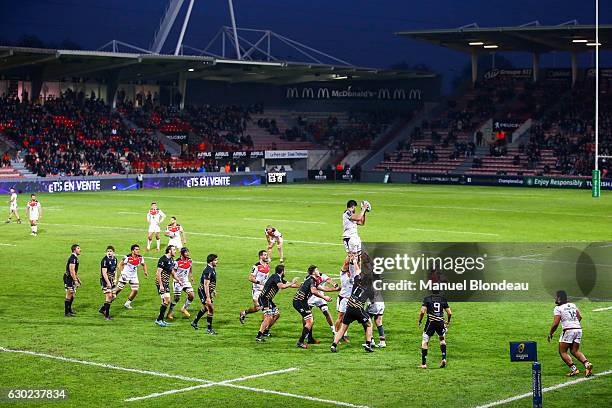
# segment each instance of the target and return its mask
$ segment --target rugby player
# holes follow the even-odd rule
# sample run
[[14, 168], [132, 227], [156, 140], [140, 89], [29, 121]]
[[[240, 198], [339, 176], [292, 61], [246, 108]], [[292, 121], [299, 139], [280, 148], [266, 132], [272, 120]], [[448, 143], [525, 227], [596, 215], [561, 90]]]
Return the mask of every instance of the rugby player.
[[152, 240], [153, 234], [155, 234], [156, 240], [156, 250], [160, 252], [160, 225], [164, 220], [166, 216], [164, 212], [159, 209], [156, 202], [152, 202], [151, 207], [147, 215], [147, 221], [149, 224], [148, 232], [147, 251], [149, 251], [151, 247]]
[[[346, 310], [340, 328], [336, 333], [334, 340], [330, 348], [331, 352], [337, 352], [337, 346], [340, 340], [346, 333], [350, 324], [354, 321], [360, 322], [364, 326], [365, 339], [364, 350], [367, 352], [373, 352], [372, 343], [372, 327], [369, 316], [364, 309], [365, 303], [371, 294], [372, 277], [362, 270], [360, 263], [356, 257], [351, 257], [350, 262], [354, 268], [354, 278], [352, 292], [347, 301]], [[370, 263], [370, 260], [366, 253], [360, 257], [363, 263]]]
[[218, 334], [213, 329], [212, 325], [214, 312], [213, 300], [216, 295], [216, 284], [217, 280], [216, 273], [216, 267], [218, 263], [218, 256], [215, 254], [209, 254], [207, 257], [207, 265], [202, 273], [198, 290], [198, 294], [202, 304], [202, 307], [194, 320], [191, 324], [194, 329], [199, 329], [198, 322], [207, 313], [207, 334], [214, 335]]
[[111, 320], [110, 313], [110, 307], [115, 295], [113, 292], [116, 286], [116, 271], [118, 262], [114, 252], [115, 251], [114, 247], [109, 245], [106, 250], [106, 254], [102, 259], [100, 265], [100, 282], [102, 290], [105, 296], [105, 300], [99, 311], [104, 315], [106, 320]]
[[245, 310], [241, 310], [239, 319], [241, 324], [244, 324], [247, 315], [262, 310], [258, 303], [259, 296], [269, 275], [270, 267], [266, 250], [260, 250], [258, 254], [259, 260], [253, 265], [250, 275], [249, 273], [248, 279], [252, 284], [252, 299], [253, 305]]
[[35, 194], [31, 194], [31, 200], [27, 203], [25, 212], [28, 217], [30, 221], [31, 229], [31, 236], [37, 236], [38, 222], [42, 217], [43, 213], [41, 204], [36, 198]]
[[[296, 345], [299, 348], [306, 349], [309, 347], [304, 342], [311, 332], [314, 321], [312, 313], [311, 307], [308, 301], [313, 295], [322, 299], [326, 302], [331, 301], [331, 298], [322, 292], [337, 291], [337, 288], [325, 288], [319, 284], [322, 283], [320, 271], [317, 266], [311, 265], [308, 269], [308, 275], [293, 298], [293, 307], [302, 317], [302, 325], [303, 323], [302, 333]], [[313, 340], [313, 343], [318, 344], [319, 342]]]
[[560, 323], [562, 327], [562, 332], [559, 341], [559, 353], [563, 361], [571, 369], [567, 376], [572, 377], [580, 373], [568, 352], [568, 349], [573, 356], [577, 358], [585, 367], [585, 376], [590, 377], [593, 373], [593, 366], [579, 349], [582, 336], [582, 332], [581, 323], [582, 317], [580, 312], [576, 305], [567, 301], [567, 294], [563, 289], [556, 292], [555, 307], [553, 313], [554, 317], [553, 322], [548, 335], [548, 342], [550, 342]]
[[67, 261], [65, 271], [63, 276], [63, 280], [65, 288], [65, 317], [72, 317], [76, 315], [72, 308], [72, 305], [77, 287], [81, 286], [81, 281], [78, 275], [79, 263], [78, 257], [82, 251], [78, 244], [73, 244], [71, 247], [71, 254]]
[[180, 281], [176, 274], [176, 263], [173, 258], [176, 254], [176, 249], [173, 245], [168, 245], [163, 256], [158, 261], [156, 275], [156, 286], [161, 299], [160, 313], [154, 323], [161, 327], [165, 327], [169, 325], [163, 320], [170, 301], [170, 277], [177, 281]]
[[256, 337], [256, 341], [260, 342], [264, 341], [264, 336], [280, 317], [280, 313], [273, 300], [276, 295], [281, 289], [285, 289], [290, 287], [299, 289], [298, 278], [294, 278], [291, 282], [287, 282], [284, 278], [285, 274], [285, 269], [284, 265], [277, 265], [275, 268], [275, 273], [270, 276], [265, 283], [258, 300], [258, 302], [264, 314], [264, 319]]
[[[346, 312], [348, 299], [351, 295], [354, 281], [354, 268], [350, 261], [355, 255], [349, 254], [346, 258], [341, 269], [340, 276], [340, 289], [336, 305], [336, 309], [338, 313], [336, 322], [335, 323], [335, 329], [334, 334], [339, 331], [342, 323], [342, 320]], [[341, 340], [348, 343], [348, 337], [345, 333]]]
[[187, 299], [184, 304], [179, 310], [186, 318], [190, 317], [190, 313], [187, 310], [189, 306], [194, 299], [194, 290], [192, 286], [193, 279], [192, 268], [192, 259], [190, 258], [189, 249], [183, 246], [180, 251], [180, 256], [177, 262], [176, 277], [177, 275], [178, 280], [174, 282], [173, 288], [174, 300], [170, 305], [167, 317], [171, 321], [174, 317], [173, 311], [176, 305], [180, 300], [181, 294], [184, 290], [187, 295]]
[[[427, 369], [427, 359], [429, 340], [434, 333], [438, 333], [442, 358], [439, 368], [443, 368], [447, 366], [446, 353], [446, 343], [445, 336], [452, 317], [452, 312], [445, 297], [437, 291], [432, 291], [432, 295], [425, 297], [420, 310], [418, 320], [418, 326], [420, 330], [423, 317], [427, 312], [427, 321], [422, 335], [421, 360], [420, 368]], [[444, 320], [444, 311], [448, 317], [446, 323]]]
[[8, 202], [9, 204], [9, 214], [6, 223], [10, 223], [13, 215], [16, 217], [18, 225], [19, 224], [21, 224], [21, 220], [19, 214], [18, 215], [17, 194], [15, 188], [10, 188], [10, 197]]
[[[330, 327], [333, 336], [335, 336], [336, 331], [335, 326], [335, 322], [332, 317], [328, 306], [328, 302], [322, 298], [317, 296], [311, 296], [308, 300], [308, 304], [310, 308], [318, 307], [321, 311]], [[340, 289], [339, 285], [333, 281], [330, 277], [325, 274], [320, 274], [320, 276], [316, 278], [316, 282], [317, 286], [326, 287], [324, 286], [329, 285], [334, 288], [333, 291], [339, 291]], [[311, 329], [308, 334], [308, 344], [319, 344], [320, 342], [316, 341], [313, 336]]]
[[140, 248], [138, 244], [133, 244], [131, 247], [131, 253], [122, 259], [119, 264], [119, 269], [122, 271], [118, 281], [117, 286], [114, 290], [115, 297], [122, 291], [126, 284], [130, 285], [131, 292], [127, 300], [123, 306], [128, 309], [133, 309], [131, 303], [137, 295], [139, 287], [138, 270], [138, 266], [141, 264], [145, 275], [148, 279], [148, 273], [147, 266], [142, 256], [140, 256]]
[[176, 219], [173, 215], [170, 219], [170, 224], [166, 228], [165, 235], [169, 237], [168, 245], [173, 245], [177, 250], [186, 246], [186, 240], [184, 230], [182, 226], [178, 224]]
[[366, 212], [369, 212], [371, 208], [370, 204], [366, 201], [362, 202], [361, 212], [357, 215], [355, 211], [358, 203], [354, 200], [349, 200], [347, 203], [346, 209], [343, 215], [343, 243], [347, 253], [361, 253], [361, 240], [357, 230], [357, 226], [365, 225], [366, 219]]
[[271, 251], [274, 245], [276, 245], [278, 249], [280, 258], [279, 261], [281, 264], [284, 263], [283, 248], [283, 237], [280, 231], [279, 231], [271, 225], [268, 225], [265, 229], [265, 234], [267, 241], [267, 252], [269, 263], [271, 260]]

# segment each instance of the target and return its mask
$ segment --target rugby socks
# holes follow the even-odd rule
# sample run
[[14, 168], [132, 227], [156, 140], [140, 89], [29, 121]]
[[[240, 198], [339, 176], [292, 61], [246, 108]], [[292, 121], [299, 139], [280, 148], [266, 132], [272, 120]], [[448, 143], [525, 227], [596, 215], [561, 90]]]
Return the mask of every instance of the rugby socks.
[[131, 306], [131, 302], [132, 302], [128, 297], [128, 299], [124, 304], [125, 307], [127, 307]]
[[384, 329], [383, 325], [379, 325], [381, 326], [377, 326], [378, 334], [379, 332], [379, 340], [381, 341], [385, 341], [385, 338]]
[[575, 364], [572, 364], [570, 367], [570, 371], [574, 372], [575, 370], [576, 372], [577, 368]]
[[160, 241], [161, 243], [160, 239], [157, 239], [156, 242], [156, 246], [157, 250], [160, 250]]
[[442, 344], [441, 346], [440, 344], [440, 348], [442, 353], [442, 359], [446, 360], [446, 344]]
[[336, 332], [335, 327], [334, 325], [330, 325], [331, 332], [332, 332], [335, 337]]
[[427, 357], [428, 349], [422, 349], [421, 352], [421, 357], [422, 365], [426, 365], [426, 361]]
[[212, 328], [213, 316], [209, 316], [211, 315], [207, 316], [207, 328], [208, 330], [212, 330]]
[[169, 308], [169, 313], [173, 312], [174, 308], [175, 308], [176, 304], [175, 302], [171, 302]]
[[258, 333], [256, 337], [259, 339], [261, 339], [263, 337], [263, 333], [260, 331], [258, 331]]
[[111, 302], [104, 302], [104, 313], [106, 317], [109, 317], [110, 309]]
[[167, 305], [163, 304], [160, 307], [160, 312], [157, 319], [159, 321], [163, 321], [164, 319], [165, 314], [167, 307]]
[[184, 307], [182, 308], [186, 310], [189, 306], [191, 303], [191, 301], [190, 300], [186, 300], [183, 306]]
[[310, 331], [307, 327], [304, 326], [302, 332], [302, 333], [299, 339], [299, 343], [304, 343], [304, 342], [306, 338], [307, 337], [311, 338]]
[[65, 313], [66, 315], [69, 314], [70, 310], [70, 300], [66, 299], [65, 300]]
[[72, 304], [74, 300], [74, 298], [73, 298], [69, 300], [69, 312], [72, 313], [73, 313], [72, 306]]
[[200, 310], [197, 315], [194, 321], [195, 324], [197, 325], [200, 319], [204, 316], [205, 312], [202, 310]]
[[147, 250], [150, 250], [151, 248], [151, 242], [153, 242], [149, 239], [147, 242]]

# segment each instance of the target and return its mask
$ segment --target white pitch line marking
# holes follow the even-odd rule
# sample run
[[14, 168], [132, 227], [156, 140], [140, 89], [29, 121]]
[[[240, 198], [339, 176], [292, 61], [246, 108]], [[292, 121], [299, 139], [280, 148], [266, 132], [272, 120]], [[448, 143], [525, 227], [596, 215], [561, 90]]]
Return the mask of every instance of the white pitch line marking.
[[117, 212], [117, 214], [126, 215], [141, 215], [144, 213], [138, 212], [121, 211], [119, 212]]
[[608, 306], [610, 307], [598, 308], [591, 311], [596, 312], [604, 311], [612, 309], [612, 306]]
[[243, 218], [243, 220], [252, 221], [259, 221], [280, 222], [288, 222], [295, 223], [314, 224], [326, 224], [325, 222], [313, 221], [288, 220], [282, 219], [278, 219], [258, 218]]
[[241, 386], [232, 383], [220, 382], [215, 382], [197, 378], [152, 371], [129, 368], [107, 364], [81, 360], [41, 353], [25, 350], [11, 349], [0, 347], [0, 352], [15, 353], [47, 358], [62, 361], [87, 365], [99, 367], [121, 371], [167, 378], [173, 378], [192, 382], [196, 382], [208, 384], [248, 390], [256, 392], [273, 394], [301, 399], [327, 403], [335, 405], [357, 408], [369, 408], [366, 406], [357, 405], [340, 401], [328, 400], [313, 397], [281, 392], [272, 390]]
[[[598, 377], [607, 375], [612, 374], [612, 370], [608, 370], [603, 372], [595, 374], [590, 377], [585, 377], [574, 380], [561, 383], [548, 387], [542, 389], [542, 393], [552, 391], [569, 386], [586, 381], [591, 380]], [[534, 394], [530, 392], [505, 399], [496, 401], [483, 405], [478, 406], [475, 408], [488, 408], [526, 398], [530, 397]]]
[[295, 367], [285, 369], [268, 372], [252, 375], [235, 378], [218, 382], [212, 382], [189, 387], [150, 394], [145, 396], [128, 398], [123, 401], [128, 402], [136, 401], [153, 398], [166, 395], [189, 391], [202, 388], [205, 388], [217, 385], [223, 385], [230, 384], [234, 382], [255, 378], [277, 374], [289, 372], [299, 370]]
[[10, 246], [15, 247], [18, 245], [14, 244], [4, 243], [0, 243], [0, 246]]
[[499, 236], [499, 234], [491, 233], [469, 232], [471, 231], [456, 231], [448, 230], [430, 229], [418, 228], [408, 227], [402, 227], [405, 229], [417, 231], [428, 232], [438, 232], [442, 233], [461, 234], [481, 235], [492, 236]]
[[[45, 225], [62, 226], [68, 226], [85, 228], [122, 230], [140, 232], [146, 233], [146, 228], [139, 229], [135, 228], [111, 226], [93, 225], [65, 224], [61, 223], [45, 223]], [[197, 232], [186, 232], [186, 236], [192, 235], [196, 235], [218, 237], [228, 238], [243, 239], [263, 241], [265, 238], [246, 236], [239, 236], [224, 234], [207, 233]], [[318, 241], [288, 240], [285, 240], [285, 242], [301, 243], [311, 245], [322, 245], [343, 246], [343, 244]]]

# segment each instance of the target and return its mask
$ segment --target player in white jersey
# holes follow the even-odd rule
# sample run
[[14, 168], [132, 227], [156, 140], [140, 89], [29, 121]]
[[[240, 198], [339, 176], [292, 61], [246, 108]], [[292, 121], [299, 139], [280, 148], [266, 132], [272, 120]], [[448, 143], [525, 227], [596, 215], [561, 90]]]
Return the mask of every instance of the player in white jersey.
[[279, 231], [271, 225], [268, 225], [265, 229], [265, 234], [267, 241], [267, 253], [269, 262], [271, 262], [271, 250], [276, 243], [279, 253], [279, 257], [280, 257], [279, 261], [281, 264], [284, 263], [283, 248], [283, 237], [280, 231]]
[[156, 251], [160, 251], [160, 238], [159, 234], [161, 230], [160, 225], [166, 217], [165, 213], [159, 209], [156, 202], [152, 202], [151, 207], [147, 215], [147, 221], [149, 224], [148, 234], [147, 251], [149, 251], [151, 246], [153, 234], [155, 234], [156, 240]]
[[562, 290], [556, 292], [556, 298], [555, 302], [557, 306], [554, 309], [554, 319], [548, 337], [548, 341], [550, 342], [560, 322], [562, 327], [562, 333], [559, 340], [559, 353], [562, 359], [569, 367], [571, 371], [566, 375], [570, 377], [579, 375], [579, 370], [573, 362], [571, 357], [568, 353], [568, 349], [585, 367], [585, 375], [588, 377], [592, 375], [593, 370], [593, 366], [579, 349], [582, 336], [582, 332], [581, 323], [582, 317], [580, 312], [576, 305], [568, 302], [566, 292]]
[[188, 248], [184, 247], [180, 250], [180, 256], [176, 263], [176, 270], [175, 274], [179, 281], [174, 281], [173, 290], [174, 299], [170, 304], [169, 310], [167, 316], [168, 320], [172, 320], [174, 316], [173, 312], [176, 305], [180, 300], [181, 294], [184, 290], [187, 295], [187, 299], [184, 304], [179, 310], [186, 318], [190, 317], [190, 314], [187, 310], [189, 306], [194, 299], [194, 290], [192, 286], [193, 281], [192, 268], [192, 260]]
[[[315, 296], [311, 296], [307, 302], [310, 307], [318, 307], [321, 311], [325, 317], [330, 328], [333, 336], [335, 336], [335, 323], [333, 319], [329, 310], [328, 303], [322, 298]], [[334, 289], [338, 289], [339, 285], [333, 281], [330, 277], [325, 274], [321, 274], [316, 280], [317, 286], [322, 286], [331, 285]], [[308, 344], [317, 344], [312, 335], [312, 329], [308, 335]]]
[[31, 227], [31, 235], [36, 236], [38, 227], [38, 222], [42, 217], [43, 214], [41, 205], [36, 198], [35, 194], [31, 194], [31, 200], [27, 203], [26, 208], [26, 214], [29, 218]]
[[169, 237], [168, 245], [171, 245], [178, 249], [182, 248], [186, 246], [186, 240], [183, 227], [178, 223], [175, 216], [170, 217], [171, 222], [166, 228], [165, 235]]
[[366, 219], [366, 212], [369, 212], [371, 208], [369, 202], [365, 201], [362, 202], [361, 210], [360, 214], [356, 214], [355, 211], [358, 203], [354, 200], [349, 200], [346, 207], [347, 207], [343, 215], [343, 234], [342, 236], [344, 245], [347, 253], [354, 253], [359, 254], [361, 251], [361, 240], [358, 233], [357, 228], [358, 225], [365, 225]]
[[126, 302], [125, 302], [124, 307], [128, 309], [132, 309], [131, 303], [137, 295], [139, 287], [139, 281], [137, 272], [139, 265], [142, 265], [145, 276], [148, 278], [148, 273], [147, 266], [142, 256], [140, 256], [140, 246], [134, 243], [131, 247], [131, 253], [122, 259], [119, 264], [119, 270], [121, 270], [121, 275], [118, 280], [117, 286], [114, 291], [115, 298], [119, 294], [126, 284], [130, 284], [131, 292]]
[[258, 299], [268, 278], [270, 270], [270, 267], [266, 250], [260, 250], [258, 254], [260, 260], [254, 264], [248, 277], [248, 279], [252, 284], [252, 299], [253, 305], [246, 309], [240, 311], [239, 317], [241, 324], [244, 324], [247, 315], [261, 310], [261, 307], [258, 302]]
[[9, 214], [6, 223], [10, 223], [13, 215], [16, 217], [18, 225], [19, 224], [21, 224], [21, 220], [17, 210], [18, 206], [17, 205], [17, 194], [15, 188], [10, 188], [10, 197], [8, 202], [9, 204]]
[[[335, 331], [337, 332], [340, 328], [347, 306], [348, 299], [351, 295], [353, 289], [354, 275], [354, 268], [350, 261], [355, 256], [352, 254], [348, 254], [340, 271], [340, 289], [337, 300], [336, 309], [338, 313], [337, 319], [335, 323]], [[349, 341], [346, 332], [342, 339], [345, 343]]]

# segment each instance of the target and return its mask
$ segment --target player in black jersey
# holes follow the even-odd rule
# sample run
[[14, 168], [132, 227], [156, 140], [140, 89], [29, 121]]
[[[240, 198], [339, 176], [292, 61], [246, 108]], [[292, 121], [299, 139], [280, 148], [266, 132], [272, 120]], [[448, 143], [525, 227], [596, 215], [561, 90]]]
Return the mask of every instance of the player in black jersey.
[[258, 302], [261, 307], [264, 314], [264, 319], [260, 327], [260, 329], [256, 337], [256, 341], [260, 342], [264, 340], [264, 333], [268, 332], [269, 330], [280, 317], [280, 313], [273, 300], [279, 290], [289, 288], [289, 287], [296, 288], [301, 286], [297, 283], [299, 278], [294, 278], [291, 282], [287, 282], [284, 278], [285, 272], [285, 268], [282, 264], [276, 266], [275, 273], [268, 278], [258, 299]]
[[176, 254], [176, 248], [172, 245], [168, 245], [165, 250], [165, 254], [158, 260], [156, 276], [156, 284], [161, 301], [160, 311], [155, 323], [161, 327], [165, 327], [169, 325], [164, 320], [165, 313], [170, 302], [170, 277], [177, 281], [179, 280], [176, 274], [176, 263], [173, 258]]
[[77, 287], [81, 286], [81, 281], [78, 275], [79, 262], [78, 257], [82, 251], [78, 244], [73, 244], [71, 247], [71, 254], [67, 261], [65, 271], [63, 278], [65, 289], [65, 317], [72, 317], [76, 315], [72, 309], [72, 305]]
[[[425, 297], [422, 304], [419, 314], [418, 323], [419, 328], [420, 328], [424, 314], [427, 313], [427, 319], [422, 338], [422, 355], [420, 368], [427, 368], [426, 361], [428, 350], [428, 345], [430, 337], [436, 332], [439, 336], [442, 359], [440, 364], [440, 368], [444, 368], [447, 364], [446, 359], [446, 346], [445, 335], [451, 320], [452, 312], [445, 297], [437, 291], [432, 291], [432, 295]], [[446, 312], [448, 321], [444, 322], [444, 312]]]
[[115, 288], [116, 272], [118, 262], [114, 252], [115, 251], [114, 247], [109, 245], [106, 250], [106, 255], [102, 258], [100, 266], [100, 282], [102, 290], [105, 295], [105, 300], [99, 311], [104, 315], [106, 320], [112, 320], [110, 316], [110, 306], [115, 296], [113, 292]]
[[[297, 343], [298, 348], [308, 349], [308, 345], [304, 342], [311, 332], [312, 328], [314, 322], [311, 307], [308, 302], [311, 296], [316, 296], [330, 303], [331, 298], [323, 293], [340, 290], [337, 288], [329, 288], [319, 285], [321, 274], [317, 266], [311, 265], [308, 269], [308, 275], [293, 298], [293, 307], [302, 317], [303, 328], [302, 333]], [[319, 342], [313, 339], [313, 343], [318, 344]]]
[[[360, 322], [364, 328], [366, 342], [363, 346], [366, 352], [373, 352], [372, 343], [372, 327], [368, 313], [365, 310], [365, 304], [368, 298], [372, 297], [372, 279], [371, 272], [367, 272], [362, 269], [359, 260], [361, 257], [361, 263], [367, 266], [370, 262], [370, 258], [365, 252], [359, 258], [359, 254], [350, 254], [350, 263], [354, 269], [354, 281], [351, 296], [348, 298], [346, 310], [340, 328], [336, 333], [331, 348], [331, 352], [337, 352], [337, 345], [347, 331], [350, 324], [354, 321]], [[366, 269], [371, 271], [371, 268]]]
[[218, 263], [218, 256], [215, 254], [209, 254], [207, 258], [207, 265], [202, 273], [198, 290], [198, 294], [202, 303], [202, 307], [194, 320], [191, 324], [194, 329], [199, 329], [198, 324], [199, 320], [207, 313], [207, 334], [215, 335], [218, 334], [214, 331], [212, 326], [214, 309], [213, 302], [216, 295], [216, 285], [217, 281], [216, 274], [216, 267]]

